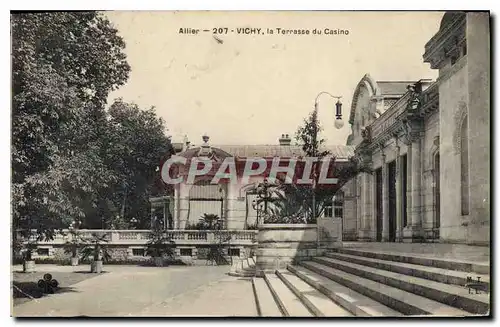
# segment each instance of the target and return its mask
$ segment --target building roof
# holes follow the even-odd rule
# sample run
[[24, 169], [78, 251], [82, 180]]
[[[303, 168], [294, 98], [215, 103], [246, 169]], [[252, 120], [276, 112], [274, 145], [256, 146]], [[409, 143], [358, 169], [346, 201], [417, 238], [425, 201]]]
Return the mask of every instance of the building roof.
[[370, 96], [379, 96], [389, 98], [398, 98], [407, 92], [407, 86], [415, 84], [418, 81], [377, 81], [370, 76], [369, 74], [365, 74], [361, 80], [358, 83], [355, 90], [351, 104], [351, 109], [349, 119], [349, 123], [353, 125], [358, 99], [361, 93], [361, 88], [366, 88]]
[[377, 85], [380, 91], [380, 94], [384, 96], [385, 95], [402, 95], [406, 93], [408, 85], [411, 85], [416, 83], [418, 81], [376, 81]]
[[[211, 145], [212, 150], [214, 151], [216, 155], [220, 155], [224, 157], [228, 155], [238, 157], [273, 157], [277, 156], [284, 157], [293, 157], [304, 156], [305, 154], [300, 146], [293, 145], [287, 146], [289, 145]], [[332, 156], [339, 160], [347, 159], [354, 155], [354, 147], [342, 145], [328, 145], [323, 148], [330, 151]], [[179, 156], [189, 157], [196, 156], [200, 148], [198, 147], [194, 147], [178, 154]]]

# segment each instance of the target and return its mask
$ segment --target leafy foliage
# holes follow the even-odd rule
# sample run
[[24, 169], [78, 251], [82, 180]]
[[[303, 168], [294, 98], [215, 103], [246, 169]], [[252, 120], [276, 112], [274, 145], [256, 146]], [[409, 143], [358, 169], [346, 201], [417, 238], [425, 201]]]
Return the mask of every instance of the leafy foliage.
[[[133, 217], [148, 217], [148, 197], [160, 173], [154, 174], [162, 157], [171, 153], [170, 143], [164, 134], [164, 122], [156, 116], [154, 108], [142, 110], [136, 105], [126, 103], [119, 99], [106, 111], [105, 107], [109, 93], [125, 83], [130, 71], [124, 51], [125, 43], [105, 16], [96, 12], [15, 13], [11, 16], [12, 48], [12, 187], [13, 239], [17, 238], [17, 229], [34, 230], [44, 238], [52, 238], [54, 229], [66, 227], [72, 219], [79, 218], [83, 221], [82, 228], [106, 228], [118, 214], [124, 222]], [[138, 227], [146, 226], [147, 220], [139, 222]]]
[[72, 258], [77, 258], [79, 254], [79, 250], [80, 250], [83, 244], [83, 240], [79, 233], [75, 230], [70, 230], [71, 240], [66, 242], [64, 245], [64, 253], [69, 254], [70, 254]]
[[175, 242], [170, 239], [165, 232], [165, 231], [158, 226], [158, 227], [152, 229], [149, 235], [149, 238], [147, 243], [146, 254], [154, 258], [162, 257], [166, 256], [170, 258], [174, 258], [175, 254], [174, 252]]
[[[281, 179], [273, 191], [273, 199], [271, 208], [267, 213], [263, 213], [265, 223], [316, 223], [316, 218], [322, 215], [327, 204], [330, 203], [334, 195], [350, 180], [362, 172], [371, 173], [370, 167], [364, 165], [356, 158], [350, 158], [349, 162], [336, 162], [334, 168], [333, 174], [338, 180], [337, 184], [331, 185], [324, 185], [318, 184], [319, 174], [319, 165], [313, 166], [313, 185], [305, 184], [284, 183]], [[308, 157], [318, 158], [318, 161], [330, 155], [330, 151], [324, 149], [325, 140], [318, 135], [323, 130], [317, 117], [317, 110], [314, 110], [304, 121], [304, 125], [299, 128], [296, 134], [296, 140]], [[331, 164], [335, 158], [331, 158]]]
[[200, 223], [207, 228], [204, 229], [212, 230], [217, 229], [221, 229], [222, 222], [219, 216], [215, 214], [209, 214], [205, 213], [200, 219]]
[[104, 233], [92, 233], [90, 238], [83, 240], [86, 244], [81, 252], [81, 257], [82, 261], [90, 260], [92, 258], [93, 261], [102, 261], [106, 262], [110, 260], [111, 256], [106, 245], [109, 241], [108, 234]]

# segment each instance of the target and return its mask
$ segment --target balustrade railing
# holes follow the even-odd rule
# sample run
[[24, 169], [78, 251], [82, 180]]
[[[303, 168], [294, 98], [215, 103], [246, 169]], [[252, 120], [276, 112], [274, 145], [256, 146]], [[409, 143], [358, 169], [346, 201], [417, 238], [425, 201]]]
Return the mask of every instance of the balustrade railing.
[[[221, 238], [230, 241], [234, 244], [252, 244], [256, 238], [257, 230], [221, 230], [217, 231], [209, 230], [170, 230], [165, 232], [167, 237], [176, 243], [183, 244], [208, 244], [219, 241]], [[91, 240], [94, 234], [101, 235], [106, 234], [107, 244], [146, 244], [149, 238], [150, 230], [84, 230], [82, 229], [71, 232], [67, 229], [55, 234], [52, 240], [45, 239], [37, 242], [40, 244], [62, 244], [72, 240], [73, 235], [77, 235], [80, 240]], [[36, 242], [36, 235], [31, 235], [30, 242]], [[18, 240], [22, 240], [23, 238], [21, 233], [18, 233]]]

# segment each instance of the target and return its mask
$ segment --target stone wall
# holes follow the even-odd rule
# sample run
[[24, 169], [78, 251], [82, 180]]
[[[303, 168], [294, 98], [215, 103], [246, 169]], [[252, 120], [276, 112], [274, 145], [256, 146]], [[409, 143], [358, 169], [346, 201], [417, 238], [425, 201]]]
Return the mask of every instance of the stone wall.
[[320, 254], [321, 250], [318, 250], [317, 225], [309, 224], [264, 224], [259, 225], [258, 240], [258, 246], [256, 252], [256, 262], [257, 276], [265, 272], [273, 272], [277, 269], [286, 269], [286, 264], [307, 259]]
[[467, 58], [468, 95], [469, 133], [469, 166], [471, 170], [470, 177], [470, 213], [466, 228], [467, 243], [473, 243], [490, 244], [490, 188], [491, 184], [490, 173], [490, 58], [490, 30], [488, 13], [471, 12], [467, 14], [467, 45], [468, 49]]

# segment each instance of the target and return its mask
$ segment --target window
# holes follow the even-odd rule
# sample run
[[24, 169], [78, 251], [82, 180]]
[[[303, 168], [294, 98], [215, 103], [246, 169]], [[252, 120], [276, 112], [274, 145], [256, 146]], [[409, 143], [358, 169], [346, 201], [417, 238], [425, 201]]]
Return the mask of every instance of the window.
[[180, 256], [192, 256], [192, 249], [190, 248], [186, 248], [182, 249], [181, 247], [180, 252]]
[[38, 248], [37, 250], [37, 254], [40, 256], [48, 256], [49, 254], [49, 249], [47, 248]]
[[462, 123], [460, 131], [460, 145], [461, 179], [461, 211], [462, 215], [469, 215], [469, 169], [468, 146], [468, 119], [467, 114]]
[[324, 213], [324, 217], [328, 218], [332, 218], [333, 216], [333, 201], [330, 201], [325, 203]]
[[144, 256], [145, 254], [145, 250], [140, 248], [135, 248], [137, 249], [132, 249], [132, 255], [135, 256]]
[[343, 210], [344, 196], [343, 192], [339, 191], [334, 197], [333, 205], [334, 209], [334, 217], [337, 218], [343, 218]]
[[462, 47], [462, 56], [466, 56], [467, 54], [467, 45], [465, 42]]
[[228, 255], [231, 256], [235, 256], [239, 257], [240, 255], [240, 249], [238, 248], [231, 248], [229, 249], [228, 250]]

